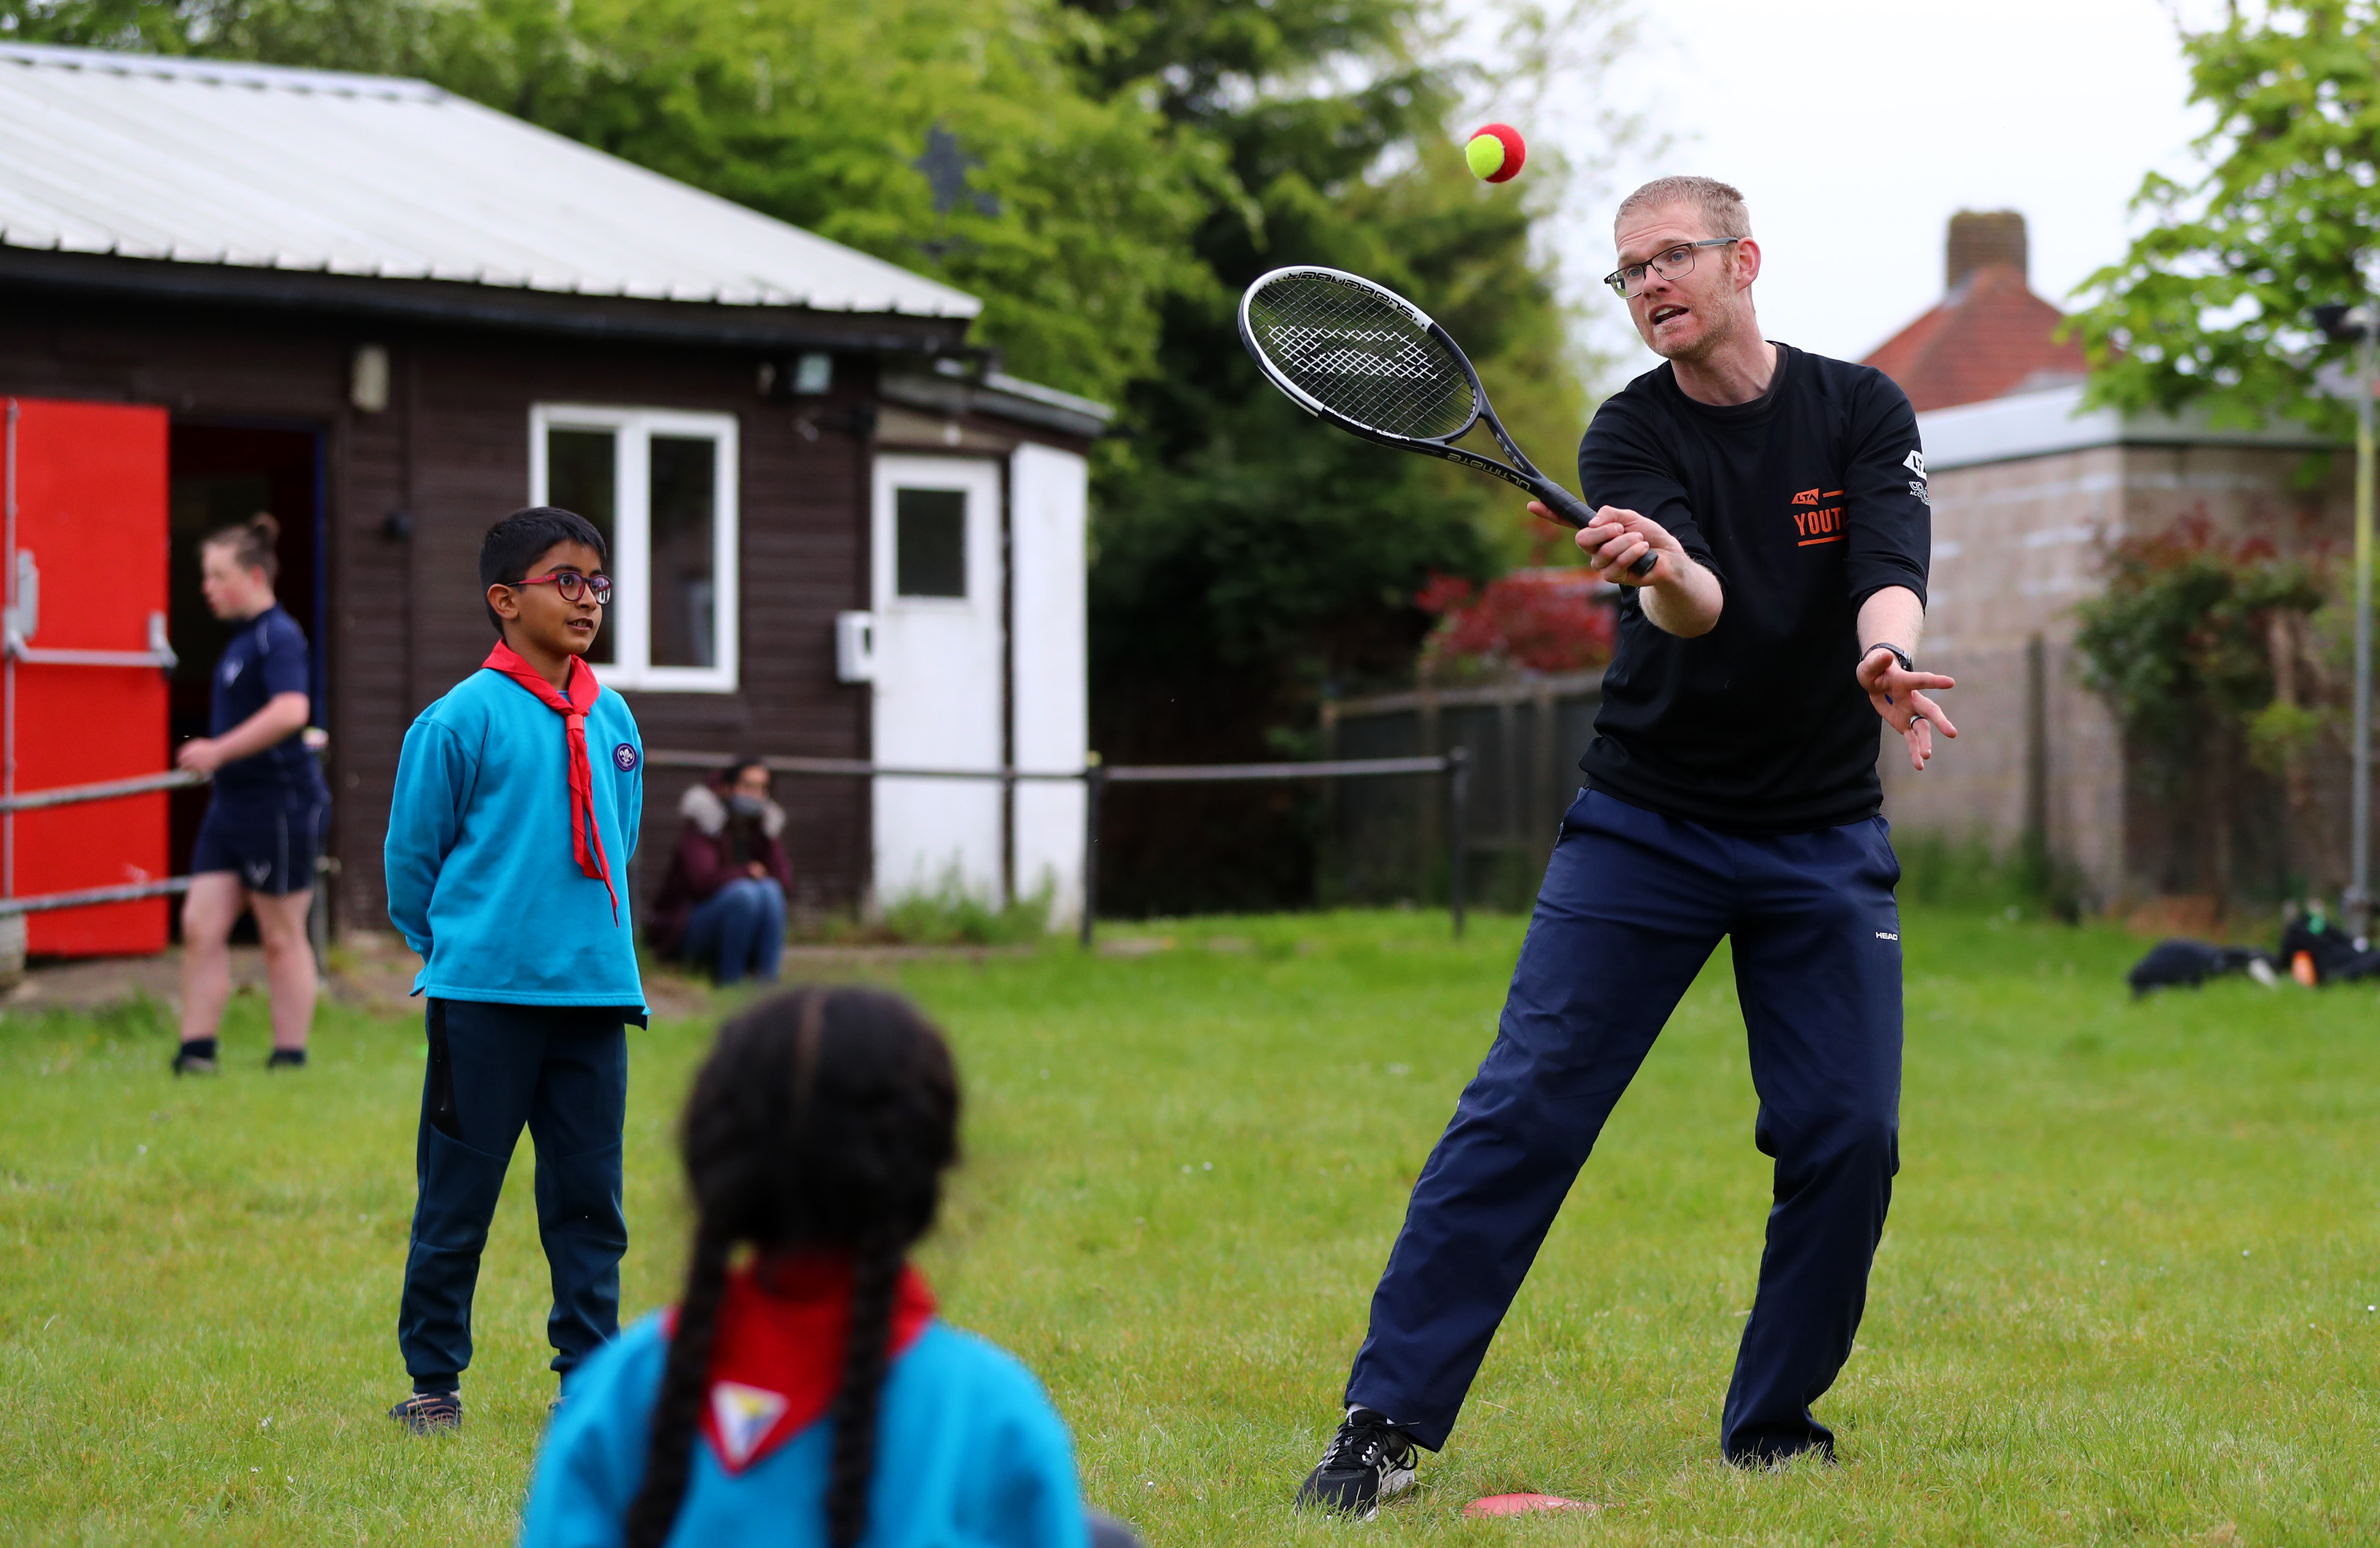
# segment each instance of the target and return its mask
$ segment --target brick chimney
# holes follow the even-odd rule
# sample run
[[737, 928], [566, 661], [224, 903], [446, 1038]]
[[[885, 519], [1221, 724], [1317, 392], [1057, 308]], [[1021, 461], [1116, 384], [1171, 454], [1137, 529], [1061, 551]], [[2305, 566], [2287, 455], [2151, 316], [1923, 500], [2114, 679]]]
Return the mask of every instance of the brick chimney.
[[2011, 264], [2022, 277], [2028, 271], [2028, 243], [2024, 216], [2016, 211], [1980, 212], [1961, 211], [1950, 217], [1947, 239], [1946, 290], [1955, 292], [1975, 269], [1994, 264]]

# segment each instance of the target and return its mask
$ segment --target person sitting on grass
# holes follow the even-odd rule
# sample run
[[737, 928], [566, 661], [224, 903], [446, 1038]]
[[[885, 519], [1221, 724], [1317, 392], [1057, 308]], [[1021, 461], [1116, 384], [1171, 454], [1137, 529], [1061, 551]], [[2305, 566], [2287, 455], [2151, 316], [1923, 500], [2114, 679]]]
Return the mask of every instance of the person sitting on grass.
[[766, 999], [723, 1025], [685, 1105], [679, 1139], [695, 1220], [683, 1300], [640, 1322], [575, 1372], [539, 1458], [525, 1511], [521, 1548], [687, 1545], [1013, 1544], [1051, 1548], [1135, 1541], [1114, 1523], [1083, 1515], [1067, 1430], [1031, 1374], [1008, 1353], [944, 1323], [908, 1254], [935, 1221], [945, 1171], [955, 1162], [961, 1091], [941, 1034], [905, 1001], [883, 990], [811, 988]]
[[715, 783], [697, 783], [686, 791], [678, 807], [685, 823], [648, 926], [648, 938], [660, 957], [710, 966], [719, 985], [735, 984], [748, 975], [768, 983], [776, 981], [782, 960], [791, 870], [781, 838], [786, 822], [783, 811], [771, 798], [771, 774], [765, 763], [747, 757], [722, 770]]
[[508, 515], [487, 532], [479, 559], [484, 603], [499, 640], [480, 668], [419, 713], [402, 744], [384, 850], [389, 917], [424, 962], [414, 991], [427, 995], [428, 1052], [416, 1161], [419, 1191], [399, 1310], [398, 1340], [414, 1391], [389, 1412], [412, 1433], [428, 1434], [461, 1426], [460, 1377], [472, 1357], [470, 1312], [481, 1253], [519, 1132], [528, 1126], [537, 1152], [535, 1202], [554, 1298], [547, 1332], [563, 1374], [617, 1335], [619, 1265], [627, 1239], [621, 1201], [627, 1023], [647, 1019], [626, 885], [641, 817], [642, 741], [619, 694], [603, 691], [583, 659], [596, 639], [611, 592], [601, 534], [579, 515], [548, 506]]

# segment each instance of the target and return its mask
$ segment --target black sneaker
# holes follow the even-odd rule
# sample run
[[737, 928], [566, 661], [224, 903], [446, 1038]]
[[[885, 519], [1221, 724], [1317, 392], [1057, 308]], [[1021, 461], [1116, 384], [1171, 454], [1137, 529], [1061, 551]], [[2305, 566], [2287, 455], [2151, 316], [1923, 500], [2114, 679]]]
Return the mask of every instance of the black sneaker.
[[265, 1067], [269, 1070], [283, 1068], [305, 1068], [309, 1061], [306, 1049], [293, 1049], [276, 1048], [272, 1051]]
[[389, 1416], [402, 1425], [412, 1434], [423, 1436], [460, 1430], [463, 1421], [459, 1390], [426, 1393], [416, 1392], [389, 1410]]
[[1414, 1486], [1418, 1451], [1409, 1435], [1377, 1411], [1359, 1407], [1351, 1409], [1323, 1456], [1299, 1489], [1294, 1502], [1298, 1506], [1336, 1511], [1369, 1519], [1376, 1516], [1382, 1503]]
[[218, 1060], [211, 1054], [193, 1051], [187, 1046], [178, 1051], [172, 1063], [172, 1071], [176, 1076], [193, 1075], [213, 1075], [219, 1072]]

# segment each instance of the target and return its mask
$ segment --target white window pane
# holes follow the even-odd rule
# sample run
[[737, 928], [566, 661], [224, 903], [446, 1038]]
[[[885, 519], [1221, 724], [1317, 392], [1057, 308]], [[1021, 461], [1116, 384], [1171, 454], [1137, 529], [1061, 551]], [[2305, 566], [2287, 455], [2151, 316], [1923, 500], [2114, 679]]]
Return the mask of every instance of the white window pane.
[[651, 661], [654, 665], [711, 667], [718, 660], [714, 533], [717, 520], [717, 442], [706, 437], [656, 435], [650, 442], [651, 591]]
[[895, 491], [895, 591], [901, 596], [965, 598], [966, 594], [965, 538], [966, 494], [957, 490], [902, 488]]
[[[555, 428], [547, 432], [547, 484], [545, 504], [582, 515], [602, 534], [607, 551], [607, 566], [616, 578], [618, 571], [616, 435], [613, 431]], [[588, 657], [591, 664], [605, 664], [614, 662], [615, 619], [607, 617]]]

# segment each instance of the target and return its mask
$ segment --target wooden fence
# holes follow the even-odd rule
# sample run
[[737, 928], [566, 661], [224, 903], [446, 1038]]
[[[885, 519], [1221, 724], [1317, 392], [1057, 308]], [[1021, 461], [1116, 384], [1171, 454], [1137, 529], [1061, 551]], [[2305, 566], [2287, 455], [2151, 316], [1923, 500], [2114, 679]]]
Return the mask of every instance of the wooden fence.
[[[1603, 677], [1599, 671], [1325, 701], [1320, 717], [1324, 759], [1432, 756], [1459, 746], [1470, 750], [1466, 831], [1460, 835], [1466, 864], [1466, 903], [1496, 908], [1526, 909], [1533, 899], [1563, 813], [1582, 783], [1576, 762], [1590, 739]], [[1440, 903], [1450, 892], [1451, 845], [1446, 806], [1410, 783], [1379, 781], [1325, 786], [1318, 896], [1326, 903]]]

